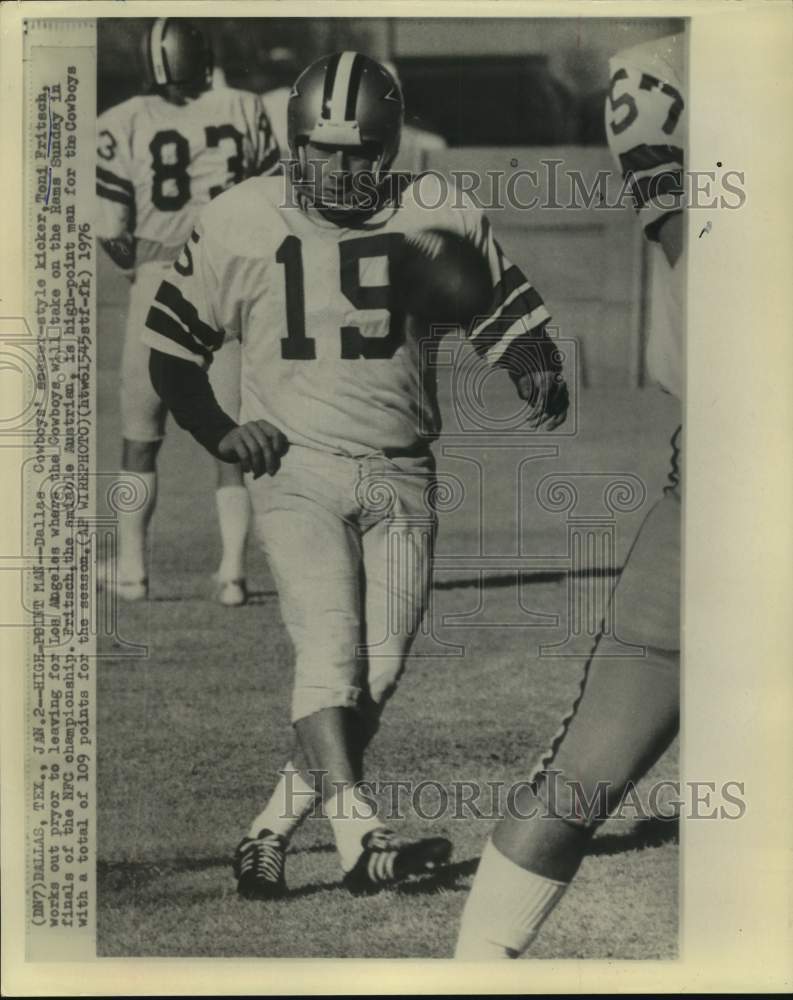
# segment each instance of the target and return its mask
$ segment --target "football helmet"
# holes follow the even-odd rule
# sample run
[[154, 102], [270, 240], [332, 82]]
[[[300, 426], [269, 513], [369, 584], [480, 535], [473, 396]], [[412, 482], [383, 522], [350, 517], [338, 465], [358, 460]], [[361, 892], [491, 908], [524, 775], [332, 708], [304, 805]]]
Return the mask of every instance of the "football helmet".
[[368, 147], [375, 152], [371, 172], [374, 183], [377, 187], [398, 153], [404, 107], [401, 91], [395, 79], [380, 63], [362, 54], [351, 51], [343, 51], [321, 57], [304, 70], [293, 85], [288, 104], [288, 143], [293, 159], [293, 179], [299, 187], [302, 181], [306, 188], [305, 193], [316, 206], [335, 209], [348, 209], [356, 207], [348, 203], [343, 205], [323, 200], [316, 192], [310, 193], [309, 169], [305, 146], [308, 142], [330, 147]]
[[179, 18], [159, 18], [151, 26], [144, 41], [145, 61], [153, 85], [158, 88], [174, 85], [198, 85], [204, 88], [210, 85], [213, 67], [213, 57], [211, 47], [203, 32], [191, 21]]

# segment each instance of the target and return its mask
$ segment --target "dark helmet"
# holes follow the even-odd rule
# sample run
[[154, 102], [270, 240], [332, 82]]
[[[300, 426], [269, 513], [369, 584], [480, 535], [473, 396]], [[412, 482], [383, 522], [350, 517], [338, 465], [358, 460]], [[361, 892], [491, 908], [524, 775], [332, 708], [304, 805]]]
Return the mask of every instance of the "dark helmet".
[[333, 146], [375, 145], [379, 152], [373, 171], [376, 179], [389, 168], [398, 151], [403, 114], [403, 100], [399, 86], [392, 76], [380, 63], [360, 53], [346, 51], [321, 57], [304, 70], [293, 86], [288, 105], [288, 142], [293, 158], [301, 164], [301, 149], [308, 141]]
[[209, 42], [201, 30], [189, 20], [178, 18], [159, 18], [153, 24], [147, 34], [144, 45], [147, 68], [154, 86], [161, 87], [173, 84], [208, 84], [211, 78], [213, 63], [212, 51]]

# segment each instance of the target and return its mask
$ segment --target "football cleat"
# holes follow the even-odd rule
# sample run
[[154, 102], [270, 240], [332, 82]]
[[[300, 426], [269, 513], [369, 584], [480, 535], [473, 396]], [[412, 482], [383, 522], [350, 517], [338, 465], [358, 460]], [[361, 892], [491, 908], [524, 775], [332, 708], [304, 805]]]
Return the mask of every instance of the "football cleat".
[[404, 840], [386, 827], [369, 832], [362, 840], [363, 851], [355, 865], [344, 877], [342, 885], [355, 895], [371, 894], [414, 875], [427, 874], [446, 863], [451, 855], [452, 845], [450, 841], [441, 837], [426, 838], [414, 841]]
[[242, 898], [263, 900], [279, 898], [286, 894], [285, 869], [286, 844], [283, 838], [267, 829], [262, 829], [256, 838], [244, 837], [236, 849], [233, 862], [234, 875], [237, 879], [237, 891]]
[[248, 599], [247, 585], [245, 579], [227, 580], [221, 580], [217, 576], [213, 577], [215, 584], [215, 596], [219, 603], [226, 607], [237, 607], [245, 605]]

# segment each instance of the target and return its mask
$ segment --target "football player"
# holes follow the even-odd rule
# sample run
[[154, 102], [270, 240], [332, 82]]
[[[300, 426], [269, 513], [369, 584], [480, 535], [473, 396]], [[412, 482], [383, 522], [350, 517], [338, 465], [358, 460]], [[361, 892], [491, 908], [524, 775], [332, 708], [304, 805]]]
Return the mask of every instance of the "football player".
[[[452, 845], [443, 837], [406, 840], [386, 828], [361, 790], [364, 753], [397, 682], [425, 608], [436, 519], [432, 504], [434, 465], [431, 444], [440, 429], [433, 373], [422, 364], [422, 340], [431, 332], [401, 311], [389, 288], [390, 269], [405, 239], [437, 226], [465, 235], [488, 257], [495, 288], [492, 313], [470, 331], [471, 346], [486, 360], [511, 372], [521, 398], [532, 401], [532, 418], [549, 430], [564, 419], [569, 401], [553, 343], [543, 331], [549, 314], [530, 282], [505, 258], [484, 216], [430, 176], [396, 183], [388, 171], [398, 149], [404, 104], [397, 83], [378, 62], [349, 50], [320, 58], [298, 77], [288, 105], [288, 137], [295, 170], [287, 179], [250, 179], [207, 206], [148, 313], [144, 338], [151, 349], [151, 380], [178, 422], [219, 459], [240, 464], [248, 477], [256, 526], [278, 587], [282, 615], [296, 652], [291, 716], [304, 760], [288, 762], [274, 793], [237, 848], [234, 865], [240, 894], [271, 899], [285, 892], [284, 863], [288, 840], [319, 794], [333, 829], [346, 885], [353, 893], [368, 892], [446, 861]], [[206, 373], [214, 353], [227, 338], [242, 338], [242, 413], [239, 425], [214, 400]]]
[[[96, 231], [111, 257], [132, 280], [121, 371], [122, 473], [133, 473], [143, 481], [145, 497], [137, 509], [119, 514], [119, 558], [114, 588], [123, 599], [143, 600], [148, 592], [147, 529], [155, 507], [157, 491], [157, 456], [164, 434], [166, 409], [152, 388], [148, 373], [148, 350], [139, 336], [150, 300], [190, 232], [198, 210], [223, 191], [247, 177], [278, 172], [280, 154], [260, 99], [254, 94], [227, 88], [211, 89], [212, 53], [205, 35], [190, 21], [168, 18], [155, 20], [143, 42], [150, 90], [109, 109], [98, 118], [97, 173], [98, 217]], [[238, 605], [246, 600], [244, 553], [250, 514], [248, 497], [238, 468], [218, 463], [217, 507], [224, 553], [216, 576], [218, 597], [224, 605]], [[229, 412], [239, 413], [239, 351], [235, 346], [221, 354], [214, 377], [216, 389]]]
[[[641, 649], [642, 655], [611, 657], [596, 648], [589, 660], [579, 696], [547, 753], [543, 756], [528, 788], [517, 794], [513, 809], [499, 822], [485, 849], [464, 910], [455, 957], [477, 960], [514, 958], [526, 950], [573, 878], [597, 828], [617, 806], [628, 785], [645, 775], [677, 733], [679, 708], [680, 590], [680, 492], [679, 427], [672, 439], [672, 463], [668, 486], [645, 520], [634, 543], [614, 593], [619, 637]], [[610, 60], [611, 87], [606, 109], [606, 125], [610, 148], [631, 189], [646, 237], [651, 242], [658, 276], [662, 281], [647, 352], [648, 373], [667, 391], [682, 398], [684, 253], [683, 170], [686, 131], [682, 35], [674, 35], [631, 48]]]

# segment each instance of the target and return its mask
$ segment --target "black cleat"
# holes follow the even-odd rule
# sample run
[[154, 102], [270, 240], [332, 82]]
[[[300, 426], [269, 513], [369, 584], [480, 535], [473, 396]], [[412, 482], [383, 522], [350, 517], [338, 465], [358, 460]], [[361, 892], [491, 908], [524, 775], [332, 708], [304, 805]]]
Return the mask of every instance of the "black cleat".
[[372, 830], [362, 838], [363, 850], [356, 864], [344, 877], [342, 885], [355, 895], [374, 893], [387, 886], [392, 885], [414, 875], [427, 874], [447, 862], [451, 854], [452, 844], [446, 838], [435, 837], [412, 841], [405, 840], [386, 828]]
[[283, 897], [286, 893], [286, 885], [284, 871], [285, 865], [286, 845], [282, 837], [273, 833], [268, 829], [262, 829], [256, 838], [244, 837], [235, 851], [233, 863], [234, 874], [237, 879], [237, 890], [239, 895], [247, 899], [275, 899]]

